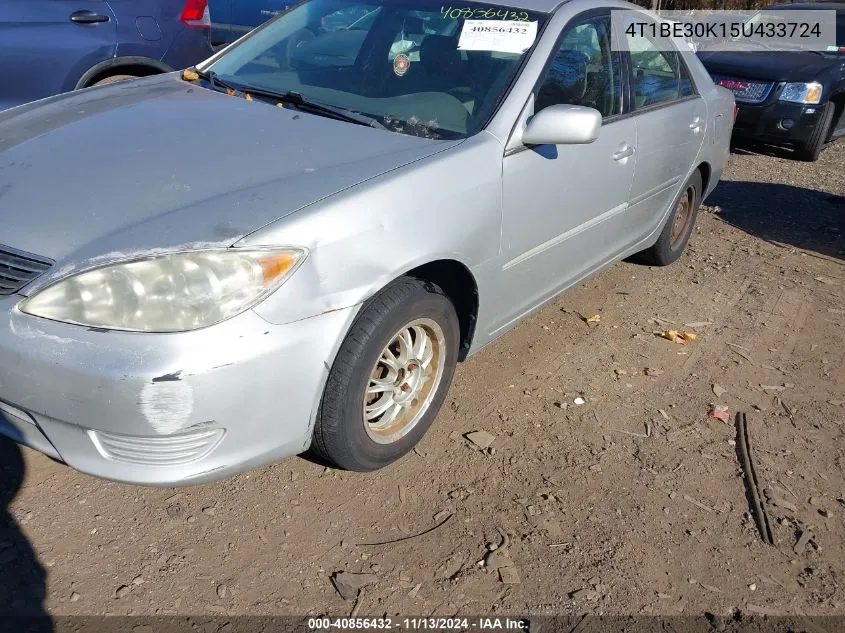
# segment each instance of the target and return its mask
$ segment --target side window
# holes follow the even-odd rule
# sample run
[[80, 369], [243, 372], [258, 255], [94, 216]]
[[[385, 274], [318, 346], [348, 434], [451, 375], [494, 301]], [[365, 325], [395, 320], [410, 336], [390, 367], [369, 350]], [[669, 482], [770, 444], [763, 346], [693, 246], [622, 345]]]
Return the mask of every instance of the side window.
[[642, 108], [677, 100], [695, 93], [694, 85], [682, 60], [676, 51], [660, 50], [648, 36], [633, 36], [627, 34], [627, 42], [630, 53], [634, 84], [634, 108]]
[[598, 16], [570, 26], [565, 30], [558, 49], [538, 90], [535, 101], [535, 113], [551, 105], [566, 104], [587, 106], [596, 109], [606, 118], [621, 113], [622, 100], [621, 67], [620, 54], [611, 47], [611, 21], [609, 16]]
[[681, 97], [685, 97], [693, 95], [696, 93], [695, 87], [690, 75], [689, 71], [682, 59], [678, 56], [678, 62], [680, 73], [680, 89]]

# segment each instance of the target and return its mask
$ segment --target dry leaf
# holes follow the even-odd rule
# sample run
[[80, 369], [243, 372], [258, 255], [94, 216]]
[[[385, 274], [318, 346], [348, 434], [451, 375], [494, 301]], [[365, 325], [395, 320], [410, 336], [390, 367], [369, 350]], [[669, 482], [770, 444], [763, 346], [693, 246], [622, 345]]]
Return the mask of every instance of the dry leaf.
[[195, 70], [189, 69], [185, 69], [182, 74], [182, 79], [186, 81], [195, 81], [199, 79], [199, 74]]
[[684, 344], [696, 340], [697, 336], [695, 333], [687, 331], [667, 330], [660, 334], [663, 338], [679, 344]]
[[594, 314], [594, 315], [590, 317], [585, 319], [585, 322], [589, 325], [596, 325], [600, 323], [601, 319], [601, 318], [600, 314]]
[[666, 330], [660, 335], [666, 339], [678, 343], [682, 343], [686, 342], [682, 340], [677, 330]]
[[245, 100], [248, 101], [253, 101], [253, 97], [248, 93], [246, 93], [245, 96]]
[[278, 102], [276, 105], [276, 107], [280, 108], [284, 108], [284, 104], [282, 102]]
[[233, 89], [229, 88], [226, 89], [226, 94], [229, 96], [233, 96], [235, 95], [235, 91]]

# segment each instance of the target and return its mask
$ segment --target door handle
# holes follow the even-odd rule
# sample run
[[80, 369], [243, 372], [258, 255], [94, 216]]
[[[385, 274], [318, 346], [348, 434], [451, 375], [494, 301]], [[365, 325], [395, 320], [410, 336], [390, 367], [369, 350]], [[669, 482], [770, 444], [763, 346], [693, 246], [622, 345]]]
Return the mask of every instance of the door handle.
[[623, 144], [612, 156], [614, 161], [621, 161], [633, 155], [635, 151], [633, 147], [627, 144]]
[[70, 19], [72, 22], [80, 24], [87, 24], [100, 23], [109, 21], [109, 17], [106, 15], [99, 14], [89, 10], [80, 10], [71, 14]]
[[701, 128], [701, 118], [696, 116], [690, 124], [689, 123], [689, 127], [693, 132], [694, 134], [698, 134]]

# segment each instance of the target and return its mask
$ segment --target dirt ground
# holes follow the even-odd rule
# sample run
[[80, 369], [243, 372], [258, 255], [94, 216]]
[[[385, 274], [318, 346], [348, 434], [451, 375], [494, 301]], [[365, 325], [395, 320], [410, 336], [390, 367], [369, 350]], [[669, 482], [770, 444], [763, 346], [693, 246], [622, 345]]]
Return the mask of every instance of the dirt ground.
[[[845, 614], [845, 348], [845, 143], [838, 142], [814, 165], [756, 153], [734, 153], [724, 179], [701, 213], [688, 253], [675, 265], [661, 270], [624, 262], [550, 304], [460, 368], [444, 410], [418, 449], [393, 467], [371, 474], [342, 473], [296, 457], [210, 486], [174, 490], [133, 487], [96, 480], [23, 448], [24, 476], [18, 481], [20, 449], [3, 441], [0, 501], [21, 531], [0, 538], [0, 593], [13, 608], [41, 603], [50, 614], [304, 614], [359, 615], [610, 614], [726, 614], [738, 609], [777, 614]], [[736, 448], [734, 423], [707, 418], [712, 404], [747, 413], [759, 478], [779, 503], [770, 507], [775, 546], [764, 544], [751, 517]], [[341, 571], [374, 573], [356, 604], [339, 596], [329, 577]], [[506, 573], [480, 567], [488, 544], [501, 542], [500, 530], [509, 536]], [[654, 335], [669, 328], [695, 331], [697, 340], [682, 346]], [[477, 450], [463, 435], [480, 429], [496, 436], [490, 451]], [[601, 322], [593, 327], [580, 318], [596, 314]]]

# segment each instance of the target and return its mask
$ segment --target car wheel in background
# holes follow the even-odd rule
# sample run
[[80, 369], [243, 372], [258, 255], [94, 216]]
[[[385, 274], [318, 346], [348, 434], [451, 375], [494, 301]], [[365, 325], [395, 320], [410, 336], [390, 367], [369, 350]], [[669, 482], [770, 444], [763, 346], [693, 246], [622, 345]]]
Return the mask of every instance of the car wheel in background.
[[638, 254], [637, 260], [650, 265], [664, 266], [673, 263], [681, 256], [690, 238], [702, 199], [702, 180], [700, 171], [696, 170], [682, 189], [674, 204], [674, 210], [669, 216], [657, 241], [651, 248], [645, 250]]
[[139, 78], [134, 75], [112, 75], [91, 84], [91, 86], [99, 86], [111, 84]]
[[833, 121], [835, 106], [834, 102], [828, 101], [824, 106], [820, 117], [815, 127], [807, 140], [802, 143], [798, 148], [798, 155], [801, 159], [809, 162], [813, 162], [817, 161], [828, 138]]
[[404, 277], [392, 283], [365, 303], [341, 346], [330, 372], [317, 416], [311, 449], [320, 457], [344, 469], [360, 471], [372, 470], [388, 465], [410, 451], [419, 441], [433, 422], [448, 392], [456, 366], [460, 335], [459, 321], [454, 306], [441, 289], [434, 284], [410, 277]]

